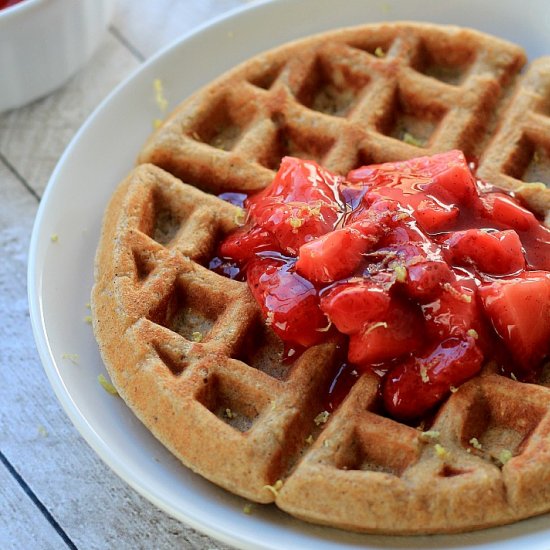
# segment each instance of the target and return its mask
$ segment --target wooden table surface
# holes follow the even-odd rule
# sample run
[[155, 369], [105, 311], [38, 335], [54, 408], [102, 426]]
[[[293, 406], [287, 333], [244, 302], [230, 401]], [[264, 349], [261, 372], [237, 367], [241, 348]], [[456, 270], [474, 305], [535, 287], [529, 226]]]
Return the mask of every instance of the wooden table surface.
[[24, 107], [0, 115], [0, 244], [2, 252], [0, 267], [0, 371], [2, 380], [0, 384], [0, 549], [51, 549], [68, 548], [91, 549], [183, 548], [218, 549], [227, 547], [197, 532], [163, 513], [119, 479], [98, 457], [79, 435], [60, 406], [49, 384], [35, 348], [29, 317], [26, 289], [27, 256], [31, 232], [38, 205], [53, 168], [76, 131], [105, 96], [150, 56], [179, 36], [211, 18], [245, 4], [245, 0], [116, 0], [112, 21], [92, 59], [69, 83], [49, 96]]

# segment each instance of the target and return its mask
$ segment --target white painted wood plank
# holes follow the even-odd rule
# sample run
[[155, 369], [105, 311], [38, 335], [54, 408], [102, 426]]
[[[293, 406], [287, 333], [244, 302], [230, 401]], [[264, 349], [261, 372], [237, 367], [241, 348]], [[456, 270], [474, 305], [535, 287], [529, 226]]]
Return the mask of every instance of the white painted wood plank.
[[44, 550], [52, 550], [64, 546], [63, 541], [49, 522], [38, 512], [36, 507], [21, 487], [0, 461], [0, 548], [7, 550], [17, 550], [23, 548], [40, 548]]
[[14, 167], [38, 193], [42, 194], [49, 177], [59, 158], [75, 133], [93, 110], [110, 91], [140, 64], [134, 55], [108, 31], [98, 50], [86, 66], [62, 88], [47, 97], [22, 108], [0, 115], [0, 151]]
[[[0, 245], [4, 259], [0, 264], [0, 309], [2, 316], [0, 327], [0, 376], [3, 382], [0, 386], [0, 449], [78, 548], [115, 548], [120, 549], [151, 548], [218, 549], [224, 547], [169, 517], [137, 494], [108, 469], [85, 443], [70, 422], [54, 396], [37, 356], [28, 317], [25, 282], [28, 241], [38, 202], [0, 162]], [[26, 529], [22, 508], [21, 521], [10, 528], [15, 533]], [[43, 546], [27, 546], [23, 537], [19, 548], [30, 548]], [[59, 548], [64, 546], [53, 538], [52, 542]]]
[[113, 26], [146, 58], [177, 38], [216, 16], [238, 7], [251, 3], [251, 0], [160, 0], [153, 2], [135, 2], [135, 0], [118, 0], [113, 22]]

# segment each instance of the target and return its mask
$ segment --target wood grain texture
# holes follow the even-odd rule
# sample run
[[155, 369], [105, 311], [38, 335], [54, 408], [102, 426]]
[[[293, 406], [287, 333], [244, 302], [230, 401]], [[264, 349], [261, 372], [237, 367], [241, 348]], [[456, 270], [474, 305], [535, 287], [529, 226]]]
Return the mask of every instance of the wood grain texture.
[[0, 516], [2, 524], [0, 531], [0, 545], [4, 550], [38, 547], [44, 550], [53, 550], [63, 545], [63, 540], [48, 521], [41, 514], [37, 513], [36, 506], [6, 468], [0, 462]]
[[26, 291], [27, 252], [38, 201], [60, 156], [77, 130], [102, 99], [148, 57], [183, 33], [228, 10], [245, 4], [246, 0], [161, 0], [155, 3], [144, 0], [118, 0], [111, 26], [100, 46], [88, 64], [62, 88], [50, 95], [27, 106], [0, 115], [0, 246], [4, 260], [0, 264], [0, 377], [0, 453], [5, 463], [0, 460], [0, 548], [76, 548], [97, 549], [172, 548], [221, 550], [228, 548], [164, 514], [120, 480], [87, 445], [66, 416], [50, 387], [36, 351], [30, 324]]

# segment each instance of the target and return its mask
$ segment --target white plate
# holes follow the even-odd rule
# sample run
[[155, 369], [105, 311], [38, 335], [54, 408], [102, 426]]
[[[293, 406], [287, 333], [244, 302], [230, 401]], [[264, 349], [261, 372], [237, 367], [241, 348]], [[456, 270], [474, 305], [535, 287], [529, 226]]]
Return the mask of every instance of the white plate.
[[[113, 398], [98, 385], [96, 376], [104, 370], [90, 327], [83, 322], [93, 279], [93, 260], [104, 208], [117, 183], [126, 175], [159, 113], [153, 94], [153, 79], [161, 78], [171, 107], [223, 71], [257, 52], [298, 37], [339, 26], [394, 19], [412, 19], [471, 26], [523, 44], [531, 58], [550, 53], [549, 10], [546, 0], [523, 2], [511, 0], [445, 2], [424, 0], [345, 0], [282, 0], [253, 4], [214, 21], [189, 34], [150, 60], [105, 100], [76, 135], [54, 171], [41, 203], [32, 236], [28, 280], [30, 309], [37, 346], [46, 371], [59, 400], [81, 434], [110, 467], [141, 494], [173, 516], [214, 537], [241, 548], [287, 549], [294, 548], [322, 550], [332, 548], [452, 548], [501, 549], [524, 548], [548, 550], [550, 531], [548, 515], [504, 527], [463, 535], [426, 537], [390, 537], [358, 535], [309, 525], [293, 519], [273, 507], [255, 506], [252, 516], [243, 514], [243, 500], [217, 488], [180, 465], [134, 417], [121, 400]], [[66, 354], [78, 354], [78, 368]], [[59, 242], [52, 242], [51, 235], [58, 234]]]

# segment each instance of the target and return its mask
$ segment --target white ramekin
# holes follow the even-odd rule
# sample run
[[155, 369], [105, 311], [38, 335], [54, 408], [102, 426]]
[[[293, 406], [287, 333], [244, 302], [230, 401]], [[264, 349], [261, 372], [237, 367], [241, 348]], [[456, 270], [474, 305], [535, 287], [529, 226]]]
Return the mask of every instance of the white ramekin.
[[47, 94], [66, 82], [90, 57], [100, 41], [112, 14], [113, 0], [25, 0], [0, 11], [0, 112], [21, 106]]

